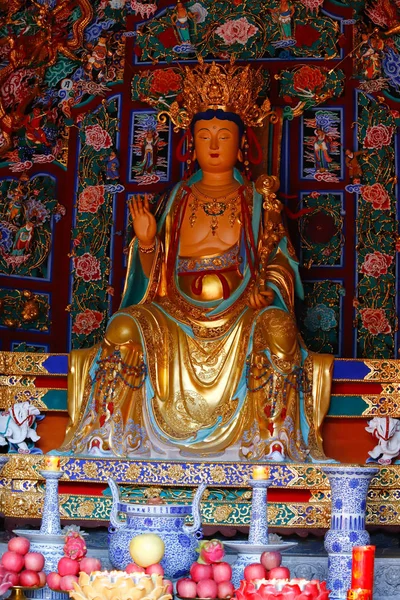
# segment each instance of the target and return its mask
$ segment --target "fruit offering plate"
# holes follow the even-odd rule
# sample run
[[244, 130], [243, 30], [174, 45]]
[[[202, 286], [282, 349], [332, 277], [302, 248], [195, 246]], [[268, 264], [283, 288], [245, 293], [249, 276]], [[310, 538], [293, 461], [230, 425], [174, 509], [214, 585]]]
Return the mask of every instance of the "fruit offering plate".
[[12, 586], [10, 589], [11, 593], [9, 597], [8, 596], [8, 600], [27, 600], [26, 596], [25, 595], [25, 591], [32, 591], [40, 589], [41, 589], [45, 586], [22, 586], [18, 585], [16, 586]]
[[64, 544], [65, 538], [65, 533], [57, 534], [44, 534], [37, 530], [19, 530], [17, 529], [12, 531], [16, 536], [28, 538], [30, 542], [38, 544], [48, 543], [49, 544], [56, 544], [60, 543]]
[[264, 544], [251, 544], [247, 541], [236, 541], [232, 542], [224, 540], [224, 546], [233, 550], [241, 554], [260, 554], [265, 551], [269, 552], [278, 551], [283, 551], [296, 546], [299, 543], [295, 542], [289, 542], [277, 541], [272, 543]]

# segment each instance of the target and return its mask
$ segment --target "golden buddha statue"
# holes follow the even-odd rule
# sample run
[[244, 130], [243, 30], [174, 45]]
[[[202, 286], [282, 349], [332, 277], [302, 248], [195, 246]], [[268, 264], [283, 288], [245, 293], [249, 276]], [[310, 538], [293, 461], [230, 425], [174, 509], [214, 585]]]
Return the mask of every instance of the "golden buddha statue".
[[268, 99], [260, 107], [256, 102], [263, 81], [259, 72], [247, 67], [198, 64], [194, 69], [186, 68], [181, 107], [175, 102], [168, 113], [177, 127], [190, 128], [194, 145], [192, 158], [201, 168], [188, 179], [179, 183], [153, 216], [146, 199], [133, 201], [131, 208], [135, 238], [131, 241], [126, 281], [121, 306], [109, 322], [103, 343], [93, 348], [73, 351], [70, 356], [69, 401], [70, 422], [62, 451], [85, 455], [106, 456], [176, 458], [184, 456], [250, 460], [303, 461], [325, 460], [320, 428], [329, 406], [332, 356], [310, 354], [300, 337], [294, 317], [295, 294], [303, 295], [296, 257], [281, 219], [281, 205], [275, 195], [277, 178], [262, 176], [255, 185], [235, 170], [246, 148], [244, 127], [259, 126], [272, 113]]

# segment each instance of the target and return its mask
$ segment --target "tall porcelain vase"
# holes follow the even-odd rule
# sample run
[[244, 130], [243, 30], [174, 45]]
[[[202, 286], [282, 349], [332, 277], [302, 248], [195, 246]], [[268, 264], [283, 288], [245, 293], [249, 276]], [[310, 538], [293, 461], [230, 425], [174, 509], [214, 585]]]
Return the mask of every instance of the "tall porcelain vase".
[[331, 591], [331, 600], [338, 599], [346, 599], [351, 582], [352, 550], [353, 546], [368, 545], [370, 540], [369, 534], [365, 529], [365, 521], [367, 494], [370, 483], [374, 475], [380, 472], [378, 468], [344, 465], [320, 467], [329, 479], [331, 490], [331, 526], [325, 536], [325, 548], [328, 554], [328, 577], [327, 586]]

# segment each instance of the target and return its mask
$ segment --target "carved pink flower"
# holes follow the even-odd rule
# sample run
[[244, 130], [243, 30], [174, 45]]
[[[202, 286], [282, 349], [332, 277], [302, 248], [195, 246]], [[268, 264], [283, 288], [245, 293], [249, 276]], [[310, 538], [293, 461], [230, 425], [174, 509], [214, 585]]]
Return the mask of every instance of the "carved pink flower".
[[367, 254], [361, 267], [360, 271], [368, 276], [377, 277], [381, 275], [387, 274], [388, 268], [392, 263], [393, 259], [390, 255], [384, 254], [378, 251], [372, 252], [374, 253]]
[[384, 309], [378, 309], [366, 308], [359, 311], [361, 316], [362, 322], [363, 327], [369, 331], [373, 335], [383, 334], [387, 334], [391, 332], [391, 327], [385, 313]]
[[254, 36], [258, 32], [258, 28], [249, 22], [246, 17], [242, 17], [235, 20], [229, 20], [215, 30], [215, 33], [222, 38], [226, 45], [230, 45], [237, 43], [244, 45], [246, 44], [250, 37]]
[[324, 0], [301, 0], [301, 2], [306, 9], [310, 12], [313, 12], [314, 10], [316, 13], [323, 4]]
[[96, 124], [85, 127], [85, 140], [86, 144], [92, 147], [97, 151], [111, 147], [112, 143], [111, 137], [107, 131], [103, 129], [100, 125]]
[[390, 145], [394, 131], [394, 127], [390, 126], [390, 127], [382, 124], [378, 124], [367, 128], [367, 129], [363, 144], [365, 148], [369, 148], [380, 149], [384, 146]]
[[83, 190], [79, 196], [78, 207], [80, 211], [85, 212], [96, 213], [99, 207], [105, 202], [104, 193], [104, 186], [88, 186]]
[[86, 282], [93, 281], [97, 281], [101, 279], [100, 263], [98, 259], [89, 253], [87, 252], [82, 255], [74, 258], [73, 261], [74, 267], [76, 272], [76, 276], [82, 278]]
[[84, 311], [76, 315], [72, 331], [77, 334], [84, 334], [88, 335], [94, 330], [99, 328], [103, 319], [103, 314], [98, 311], [86, 309]]
[[390, 198], [386, 189], [379, 183], [375, 183], [370, 186], [362, 186], [361, 190], [361, 194], [364, 200], [371, 203], [374, 209], [386, 210], [390, 209]]

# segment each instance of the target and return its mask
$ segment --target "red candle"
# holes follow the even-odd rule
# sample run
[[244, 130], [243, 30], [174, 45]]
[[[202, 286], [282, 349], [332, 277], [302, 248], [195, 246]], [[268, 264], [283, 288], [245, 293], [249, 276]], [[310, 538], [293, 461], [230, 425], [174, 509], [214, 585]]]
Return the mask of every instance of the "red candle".
[[373, 591], [374, 573], [374, 564], [375, 546], [355, 546], [352, 550], [352, 580], [351, 587], [353, 590], [357, 589]]
[[347, 600], [372, 600], [372, 591], [370, 590], [356, 589], [349, 589], [347, 595]]

